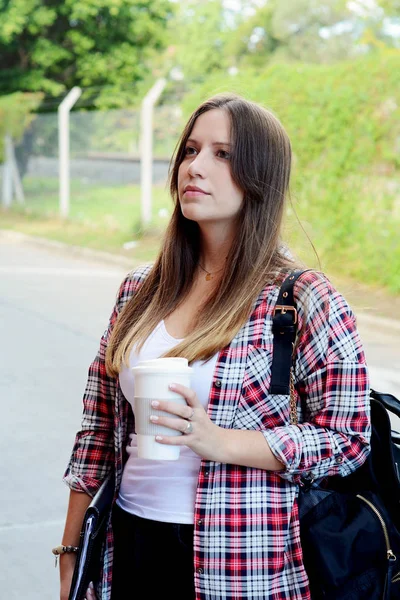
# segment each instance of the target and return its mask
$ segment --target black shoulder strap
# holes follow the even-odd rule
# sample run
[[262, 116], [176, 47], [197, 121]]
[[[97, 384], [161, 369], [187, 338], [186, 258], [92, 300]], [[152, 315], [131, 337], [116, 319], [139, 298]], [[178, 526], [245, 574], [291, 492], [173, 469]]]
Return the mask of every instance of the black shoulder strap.
[[295, 283], [300, 275], [306, 271], [298, 270], [293, 272], [283, 281], [274, 310], [272, 327], [273, 335], [273, 354], [271, 372], [270, 394], [275, 394], [290, 395], [290, 372], [292, 361], [293, 344], [296, 338], [297, 324], [297, 312], [294, 301], [293, 289]]

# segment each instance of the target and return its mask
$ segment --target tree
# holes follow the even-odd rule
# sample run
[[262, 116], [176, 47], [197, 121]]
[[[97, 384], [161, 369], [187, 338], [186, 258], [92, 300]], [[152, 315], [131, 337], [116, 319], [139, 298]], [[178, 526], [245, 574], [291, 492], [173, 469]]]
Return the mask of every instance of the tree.
[[211, 73], [226, 68], [227, 64], [225, 53], [225, 46], [230, 27], [227, 21], [223, 0], [187, 0], [179, 4], [176, 16], [169, 24], [169, 35], [170, 43], [168, 61], [169, 65], [178, 68], [182, 71], [186, 88], [194, 83], [202, 81]]
[[377, 4], [384, 10], [386, 15], [389, 17], [400, 17], [400, 0], [377, 0]]
[[39, 93], [33, 94], [25, 94], [19, 92], [5, 97], [0, 97], [0, 164], [4, 159], [4, 139], [6, 135], [11, 135], [14, 142], [19, 142], [23, 135], [25, 130], [30, 124], [34, 118], [33, 112], [41, 102], [43, 96]]
[[263, 66], [282, 44], [273, 31], [272, 20], [276, 7], [276, 0], [270, 0], [265, 4], [248, 16], [244, 10], [242, 13], [242, 21], [238, 25], [234, 35], [228, 41], [226, 50], [231, 62], [236, 65], [240, 64], [244, 66], [248, 64], [259, 67]]
[[[382, 30], [381, 10], [372, 2], [367, 5], [363, 0], [323, 0], [269, 0], [249, 18], [244, 19], [228, 47], [231, 58], [241, 65], [252, 65], [258, 67], [270, 61], [293, 61], [325, 63], [346, 59], [359, 53], [364, 53], [370, 49], [370, 44], [365, 44], [365, 32], [373, 30], [384, 45], [390, 45]], [[388, 10], [393, 8], [400, 0], [381, 0]]]
[[355, 44], [357, 29], [357, 19], [349, 9], [347, 0], [326, 0], [322, 3], [318, 0], [285, 0], [277, 4], [272, 20], [272, 28], [276, 37], [281, 41], [281, 47], [285, 48], [284, 56], [292, 60], [298, 60], [306, 62], [329, 62], [346, 58], [351, 54]]
[[0, 0], [0, 95], [9, 94], [18, 91], [32, 92], [43, 91], [49, 96], [59, 97], [75, 85], [88, 88], [82, 96], [82, 103], [113, 106], [123, 105], [132, 102], [137, 84], [144, 79], [149, 71], [152, 57], [164, 48], [166, 41], [166, 25], [173, 12], [174, 5], [168, 0], [78, 0]]

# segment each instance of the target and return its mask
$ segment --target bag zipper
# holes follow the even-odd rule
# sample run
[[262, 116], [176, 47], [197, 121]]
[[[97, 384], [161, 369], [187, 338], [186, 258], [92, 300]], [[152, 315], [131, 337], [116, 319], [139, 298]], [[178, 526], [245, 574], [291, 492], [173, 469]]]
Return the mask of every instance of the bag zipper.
[[382, 516], [379, 511], [372, 502], [361, 495], [357, 494], [357, 498], [361, 499], [363, 501], [371, 508], [378, 518], [381, 524], [385, 539], [387, 551], [387, 559], [391, 561], [397, 560], [396, 556], [393, 552], [390, 547], [390, 542], [386, 524]]
[[[386, 524], [382, 516], [379, 511], [372, 502], [365, 498], [364, 496], [357, 494], [357, 498], [358, 498], [365, 502], [371, 509], [378, 518], [381, 524], [385, 539], [387, 552], [388, 568], [388, 576], [390, 582], [390, 571], [392, 570], [394, 562], [398, 559], [390, 547], [390, 541], [388, 532]], [[395, 583], [400, 581], [400, 571], [391, 579], [391, 583]], [[384, 597], [386, 598], [386, 593], [384, 593]], [[387, 582], [385, 586], [385, 590], [386, 588]]]

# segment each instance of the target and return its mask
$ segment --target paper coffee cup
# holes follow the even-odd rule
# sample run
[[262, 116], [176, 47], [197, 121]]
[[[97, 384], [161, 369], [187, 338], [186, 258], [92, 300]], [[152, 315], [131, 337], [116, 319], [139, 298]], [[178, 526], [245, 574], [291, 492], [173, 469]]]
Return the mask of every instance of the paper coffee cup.
[[172, 418], [179, 418], [172, 414], [155, 409], [151, 405], [152, 400], [164, 400], [173, 401], [183, 405], [187, 404], [183, 397], [169, 389], [169, 384], [178, 383], [190, 388], [190, 377], [193, 370], [188, 364], [188, 359], [177, 357], [147, 360], [139, 362], [137, 366], [132, 368], [134, 379], [134, 411], [137, 440], [138, 457], [143, 458], [161, 460], [177, 460], [180, 455], [180, 446], [171, 446], [158, 443], [155, 439], [155, 435], [176, 436], [182, 435], [181, 432], [150, 422], [150, 415], [165, 416]]

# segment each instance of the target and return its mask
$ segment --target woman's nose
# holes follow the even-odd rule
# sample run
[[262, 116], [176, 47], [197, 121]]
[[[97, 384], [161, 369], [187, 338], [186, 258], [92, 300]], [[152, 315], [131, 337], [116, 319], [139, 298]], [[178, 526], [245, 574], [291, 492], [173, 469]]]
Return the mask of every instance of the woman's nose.
[[200, 153], [193, 158], [188, 167], [188, 172], [191, 177], [195, 177], [197, 176], [204, 177], [206, 172], [205, 157]]

